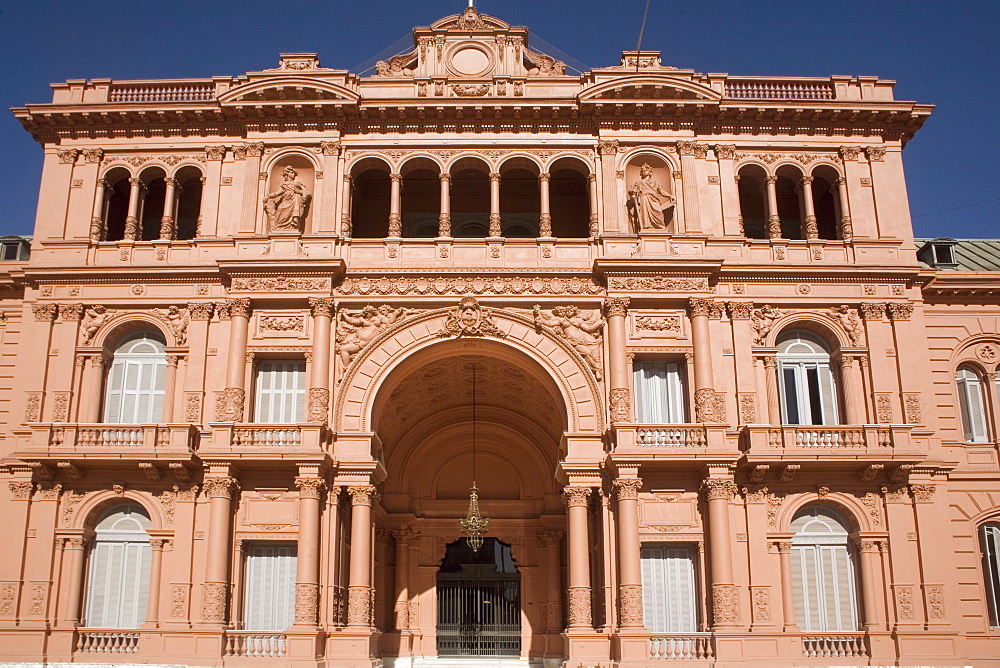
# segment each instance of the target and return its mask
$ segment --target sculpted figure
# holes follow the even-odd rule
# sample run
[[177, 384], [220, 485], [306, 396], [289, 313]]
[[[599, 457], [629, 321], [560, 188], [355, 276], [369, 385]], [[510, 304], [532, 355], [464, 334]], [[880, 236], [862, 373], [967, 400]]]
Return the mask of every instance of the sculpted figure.
[[675, 198], [653, 179], [653, 169], [647, 162], [640, 167], [640, 180], [635, 182], [629, 190], [629, 198], [628, 202], [629, 212], [636, 232], [648, 229], [666, 229], [664, 214], [665, 210], [674, 206]]
[[771, 330], [775, 321], [781, 316], [781, 311], [769, 305], [766, 305], [753, 311], [751, 322], [756, 334], [755, 341], [755, 345], [761, 346], [764, 345], [767, 336]]
[[402, 317], [411, 312], [407, 309], [401, 308], [396, 309], [385, 304], [377, 308], [369, 305], [357, 312], [349, 312], [342, 308], [338, 313], [336, 348], [345, 367], [349, 364], [354, 355], [370, 343], [382, 329], [394, 323]]
[[837, 307], [832, 307], [831, 311], [838, 320], [848, 335], [852, 346], [861, 346], [861, 330], [860, 321], [855, 310], [846, 305], [842, 305]]
[[302, 229], [302, 222], [305, 210], [311, 197], [307, 190], [305, 185], [297, 180], [297, 171], [288, 165], [282, 172], [284, 181], [275, 192], [266, 195], [262, 200], [268, 220], [269, 230], [274, 231], [298, 231]]
[[587, 317], [580, 313], [576, 306], [571, 305], [553, 308], [550, 315], [543, 313], [539, 305], [535, 305], [533, 312], [536, 324], [540, 324], [550, 327], [570, 342], [573, 346], [590, 365], [599, 381], [602, 377], [601, 354], [602, 336], [605, 320], [601, 317], [599, 309], [594, 311]]
[[90, 343], [93, 338], [110, 316], [105, 307], [101, 305], [96, 305], [86, 309], [83, 323], [82, 324], [84, 339], [84, 345]]
[[166, 318], [168, 325], [174, 334], [178, 345], [183, 345], [186, 341], [186, 330], [188, 326], [190, 318], [188, 311], [172, 305], [167, 310]]

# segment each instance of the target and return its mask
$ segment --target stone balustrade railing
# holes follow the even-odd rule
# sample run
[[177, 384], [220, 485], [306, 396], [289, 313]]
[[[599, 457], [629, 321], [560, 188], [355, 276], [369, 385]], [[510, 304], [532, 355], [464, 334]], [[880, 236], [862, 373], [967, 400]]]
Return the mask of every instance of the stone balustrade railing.
[[113, 103], [149, 103], [203, 101], [215, 99], [215, 85], [211, 82], [190, 82], [186, 83], [163, 84], [153, 85], [145, 84], [139, 85], [113, 84], [109, 92], [109, 101]]
[[802, 638], [803, 656], [811, 658], [847, 658], [868, 657], [868, 652], [865, 642], [864, 633], [839, 633], [837, 634], [816, 634], [804, 635]]
[[180, 456], [186, 457], [195, 451], [197, 446], [197, 429], [191, 424], [96, 424], [74, 423], [36, 423], [30, 425], [30, 436], [20, 442], [17, 448], [17, 455], [31, 459], [50, 457], [79, 457], [86, 459], [140, 455], [155, 458], [159, 456], [174, 458]]
[[690, 633], [688, 634], [653, 635], [648, 640], [649, 659], [656, 660], [710, 660], [714, 658], [714, 650], [712, 646], [711, 633]]
[[76, 647], [77, 652], [98, 653], [138, 653], [140, 634], [134, 630], [124, 631], [115, 631], [111, 630], [93, 631], [81, 630], [77, 632]]
[[777, 427], [762, 425], [745, 425], [743, 447], [751, 457], [789, 454], [794, 453], [803, 456], [821, 451], [833, 455], [851, 456], [900, 457], [917, 456], [921, 452], [919, 443], [911, 438], [912, 425], [784, 425]]
[[287, 646], [287, 636], [282, 633], [276, 633], [245, 631], [230, 631], [226, 632], [224, 651], [226, 656], [260, 657], [280, 657], [285, 655]]
[[730, 98], [747, 99], [804, 100], [831, 100], [836, 98], [835, 86], [827, 81], [797, 81], [756, 79], [742, 79], [728, 78], [725, 82], [725, 95]]

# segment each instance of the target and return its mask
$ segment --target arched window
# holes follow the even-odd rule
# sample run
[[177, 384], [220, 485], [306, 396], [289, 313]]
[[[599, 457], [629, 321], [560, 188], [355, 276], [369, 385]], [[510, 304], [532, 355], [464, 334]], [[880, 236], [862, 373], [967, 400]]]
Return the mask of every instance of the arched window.
[[130, 176], [127, 170], [120, 168], [114, 168], [105, 175], [104, 179], [108, 185], [104, 197], [105, 239], [109, 241], [118, 241], [124, 238], [127, 217], [129, 208], [131, 187], [129, 180]]
[[140, 213], [140, 239], [144, 241], [160, 239], [161, 222], [166, 210], [166, 190], [165, 173], [162, 169], [155, 167], [144, 170], [140, 177], [143, 181], [145, 187]]
[[764, 180], [767, 175], [759, 165], [748, 165], [741, 168], [738, 175], [738, 186], [740, 206], [740, 211], [745, 237], [755, 239], [768, 239], [767, 221], [768, 217]]
[[388, 234], [388, 222], [390, 211], [390, 203], [391, 185], [388, 165], [376, 159], [365, 159], [356, 164], [352, 171], [351, 215], [352, 235], [356, 238], [385, 238]]
[[783, 424], [813, 425], [839, 424], [836, 384], [831, 368], [829, 352], [824, 342], [813, 333], [803, 330], [791, 330], [781, 335], [778, 342], [777, 368], [780, 391], [782, 399], [781, 406]]
[[200, 171], [192, 166], [185, 166], [178, 171], [175, 177], [177, 182], [175, 213], [176, 223], [176, 239], [181, 240], [187, 240], [194, 239], [197, 235], [201, 210], [203, 190], [203, 179]]
[[400, 207], [403, 237], [428, 238], [437, 237], [439, 229], [439, 219], [441, 208], [440, 196], [441, 192], [440, 179], [440, 169], [437, 164], [426, 158], [415, 158], [405, 163], [401, 169], [402, 178]]
[[591, 215], [590, 188], [588, 179], [589, 171], [583, 163], [574, 159], [559, 159], [550, 170], [551, 177], [549, 186], [553, 236], [560, 238], [586, 238], [590, 235], [589, 223]]
[[989, 618], [991, 627], [1000, 627], [1000, 522], [991, 522], [980, 526], [979, 535], [982, 558], [983, 573], [986, 589]]
[[986, 417], [983, 395], [983, 386], [981, 377], [974, 369], [968, 366], [960, 366], [956, 372], [956, 381], [963, 426], [964, 440], [971, 443], [987, 442], [989, 437], [986, 425]]
[[156, 331], [143, 330], [131, 334], [121, 341], [115, 351], [111, 368], [108, 374], [104, 416], [104, 422], [118, 424], [150, 424], [161, 422], [166, 374], [166, 360], [163, 337]]
[[101, 516], [95, 528], [95, 536], [90, 553], [85, 612], [85, 626], [93, 628], [135, 629], [146, 620], [150, 573], [151, 552], [148, 531], [151, 527], [149, 516], [139, 504], [129, 502], [113, 506]]
[[848, 528], [844, 520], [834, 510], [819, 504], [810, 504], [798, 510], [790, 526], [794, 533], [791, 552], [793, 593], [796, 613], [796, 623], [804, 632], [844, 632], [857, 630], [858, 622], [854, 559], [848, 541]]

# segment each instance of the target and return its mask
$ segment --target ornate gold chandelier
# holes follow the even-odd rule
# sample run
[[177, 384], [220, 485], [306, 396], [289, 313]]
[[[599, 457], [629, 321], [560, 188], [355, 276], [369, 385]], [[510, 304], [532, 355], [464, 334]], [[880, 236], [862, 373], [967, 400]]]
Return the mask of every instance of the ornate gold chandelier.
[[470, 364], [472, 371], [472, 439], [473, 471], [468, 513], [465, 519], [459, 521], [462, 528], [462, 534], [466, 536], [467, 543], [474, 552], [478, 552], [483, 543], [483, 535], [488, 530], [489, 519], [481, 517], [478, 505], [478, 493], [476, 481], [476, 438], [477, 416], [476, 371], [478, 363], [474, 362]]

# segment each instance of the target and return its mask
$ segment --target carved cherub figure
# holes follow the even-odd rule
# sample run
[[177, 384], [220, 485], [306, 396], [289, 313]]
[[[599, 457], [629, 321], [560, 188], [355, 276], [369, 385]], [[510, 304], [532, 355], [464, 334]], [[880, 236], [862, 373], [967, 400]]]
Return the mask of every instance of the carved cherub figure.
[[556, 333], [564, 337], [576, 349], [592, 368], [598, 380], [602, 379], [601, 346], [605, 321], [598, 310], [594, 310], [587, 318], [573, 305], [552, 308], [551, 314], [545, 314], [539, 305], [535, 305], [533, 312], [536, 325], [540, 324], [554, 329]]
[[765, 345], [766, 338], [773, 326], [775, 321], [782, 316], [781, 311], [769, 305], [765, 305], [753, 311], [751, 322], [756, 334], [754, 345], [761, 346]]
[[377, 308], [370, 305], [365, 306], [361, 311], [352, 312], [342, 309], [338, 311], [338, 319], [336, 348], [345, 367], [349, 364], [354, 355], [370, 343], [382, 329], [394, 323], [400, 318], [411, 312], [404, 308], [397, 308], [384, 304]]
[[168, 308], [166, 316], [167, 323], [174, 334], [177, 345], [184, 345], [186, 341], [186, 332], [190, 319], [189, 313], [187, 309], [181, 309], [177, 306], [172, 305]]
[[847, 305], [842, 305], [835, 307], [831, 307], [831, 312], [838, 320], [845, 331], [848, 335], [851, 345], [855, 347], [862, 345], [862, 335], [860, 321], [856, 311]]
[[108, 319], [110, 315], [103, 305], [96, 305], [86, 309], [84, 319], [82, 325], [84, 341], [83, 342], [85, 346], [90, 343], [96, 334]]

